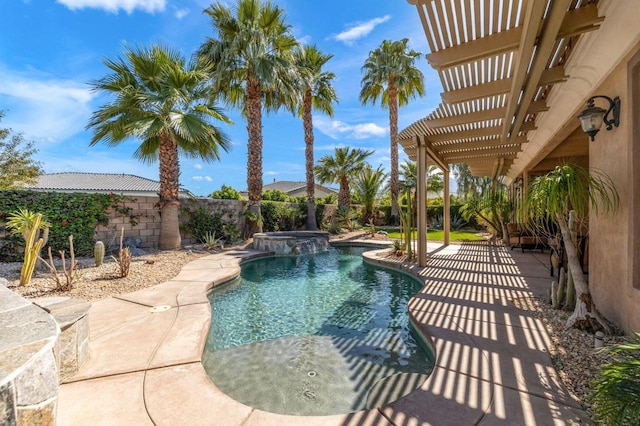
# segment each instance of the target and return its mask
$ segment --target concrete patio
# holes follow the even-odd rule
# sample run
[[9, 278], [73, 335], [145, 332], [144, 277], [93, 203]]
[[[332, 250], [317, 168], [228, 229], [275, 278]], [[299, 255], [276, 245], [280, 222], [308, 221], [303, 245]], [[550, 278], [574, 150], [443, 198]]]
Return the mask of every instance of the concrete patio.
[[260, 411], [234, 401], [216, 388], [205, 373], [200, 361], [211, 314], [206, 290], [238, 275], [241, 260], [265, 254], [251, 250], [229, 251], [200, 258], [190, 263], [172, 280], [151, 288], [95, 302], [90, 311], [90, 358], [77, 374], [60, 386], [57, 421], [61, 425], [142, 425], [147, 424], [170, 425], [414, 425], [534, 425], [587, 423], [587, 417], [557, 377], [549, 356], [549, 340], [543, 324], [532, 316], [530, 311], [518, 309], [511, 300], [545, 296], [549, 283], [548, 254], [515, 251], [485, 243], [443, 246], [429, 242], [430, 261], [426, 269], [391, 261], [375, 252], [367, 252], [368, 261], [408, 271], [425, 281], [425, 287], [409, 303], [410, 314], [425, 335], [429, 335], [438, 354], [434, 371], [421, 387], [400, 400], [380, 408], [341, 415], [318, 417], [287, 416]]

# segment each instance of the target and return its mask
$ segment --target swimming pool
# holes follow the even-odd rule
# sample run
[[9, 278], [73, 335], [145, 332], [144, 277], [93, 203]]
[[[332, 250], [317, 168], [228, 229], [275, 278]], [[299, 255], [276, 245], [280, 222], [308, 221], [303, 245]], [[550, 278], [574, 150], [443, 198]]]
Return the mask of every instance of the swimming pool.
[[211, 325], [202, 360], [206, 371], [218, 388], [238, 401], [253, 407], [275, 413], [298, 415], [323, 415], [345, 413], [379, 406], [402, 397], [416, 388], [428, 377], [433, 365], [431, 354], [415, 339], [410, 327], [407, 307], [408, 299], [421, 288], [421, 283], [410, 276], [364, 263], [360, 254], [368, 248], [359, 247], [331, 248], [327, 253], [309, 255], [263, 258], [244, 263], [240, 277], [212, 291], [209, 297], [212, 311]]

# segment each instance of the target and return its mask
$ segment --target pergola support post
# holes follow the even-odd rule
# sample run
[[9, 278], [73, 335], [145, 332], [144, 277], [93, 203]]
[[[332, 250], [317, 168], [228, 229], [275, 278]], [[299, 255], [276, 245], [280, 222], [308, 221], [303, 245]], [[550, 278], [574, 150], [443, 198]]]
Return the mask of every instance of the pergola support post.
[[444, 239], [444, 245], [447, 246], [450, 244], [450, 192], [449, 177], [450, 173], [448, 169], [443, 171], [444, 177], [444, 198], [443, 217]]
[[425, 142], [421, 137], [416, 137], [417, 147], [417, 262], [419, 267], [424, 267], [427, 263], [427, 211], [426, 207], [427, 163], [427, 151]]

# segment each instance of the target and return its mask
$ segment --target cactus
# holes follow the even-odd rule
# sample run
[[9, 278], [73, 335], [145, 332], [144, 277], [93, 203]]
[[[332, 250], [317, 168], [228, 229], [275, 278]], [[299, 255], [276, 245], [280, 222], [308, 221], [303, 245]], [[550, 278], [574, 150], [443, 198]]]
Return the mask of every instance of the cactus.
[[95, 244], [94, 249], [94, 254], [96, 268], [102, 265], [104, 260], [105, 251], [105, 247], [103, 242], [98, 240]]
[[[20, 276], [20, 285], [27, 285], [30, 281], [34, 271], [36, 262], [38, 259], [41, 248], [45, 245], [48, 239], [49, 229], [49, 223], [43, 220], [41, 213], [34, 213], [24, 209], [19, 209], [19, 211], [8, 215], [7, 226], [15, 234], [22, 235], [25, 241], [24, 261]], [[42, 237], [39, 236], [42, 229]]]
[[39, 233], [39, 229], [42, 215], [38, 213], [33, 223], [33, 227], [25, 233], [26, 237], [26, 243], [24, 255], [24, 261], [20, 276], [20, 285], [28, 285], [32, 277], [40, 250], [44, 243], [43, 238], [39, 238], [36, 242], [36, 237]]

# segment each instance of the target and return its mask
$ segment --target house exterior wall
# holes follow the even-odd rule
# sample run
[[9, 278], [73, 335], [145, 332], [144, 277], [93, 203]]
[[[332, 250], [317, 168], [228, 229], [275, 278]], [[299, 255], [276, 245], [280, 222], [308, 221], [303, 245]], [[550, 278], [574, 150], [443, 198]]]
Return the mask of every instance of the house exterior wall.
[[612, 97], [619, 96], [621, 100], [620, 126], [609, 131], [602, 128], [589, 147], [590, 167], [601, 170], [612, 178], [619, 194], [621, 203], [618, 212], [614, 215], [599, 215], [592, 211], [590, 215], [589, 248], [589, 285], [596, 306], [603, 315], [623, 328], [627, 333], [640, 331], [640, 270], [638, 269], [640, 252], [640, 222], [637, 217], [640, 213], [640, 181], [639, 177], [640, 157], [638, 153], [640, 140], [640, 43], [633, 50], [592, 94]]

